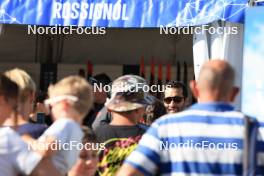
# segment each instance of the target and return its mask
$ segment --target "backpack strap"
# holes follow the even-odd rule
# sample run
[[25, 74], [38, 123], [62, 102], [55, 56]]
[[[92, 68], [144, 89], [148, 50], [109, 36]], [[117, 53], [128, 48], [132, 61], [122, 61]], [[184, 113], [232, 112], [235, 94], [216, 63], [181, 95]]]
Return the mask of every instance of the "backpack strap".
[[256, 175], [257, 161], [257, 152], [256, 147], [258, 131], [258, 124], [256, 119], [251, 118], [247, 116], [245, 116], [245, 128], [243, 152], [243, 176], [254, 176]]

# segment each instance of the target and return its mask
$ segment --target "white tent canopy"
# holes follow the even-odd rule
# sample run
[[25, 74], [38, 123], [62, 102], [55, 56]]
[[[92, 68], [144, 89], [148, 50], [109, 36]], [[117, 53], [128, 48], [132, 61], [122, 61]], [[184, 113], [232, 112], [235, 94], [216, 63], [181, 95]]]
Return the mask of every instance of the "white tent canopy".
[[[210, 35], [208, 31], [202, 34], [194, 34], [193, 39], [193, 52], [194, 64], [195, 76], [197, 80], [199, 73], [202, 64], [210, 59], [222, 59], [226, 60], [234, 67], [236, 76], [235, 83], [237, 87], [241, 88], [242, 82], [243, 47], [243, 34], [244, 36], [243, 28], [243, 24], [232, 23], [228, 22], [214, 22], [209, 25], [215, 28], [223, 27], [221, 28], [232, 28], [237, 29], [237, 34], [222, 33], [224, 34], [215, 33]], [[235, 105], [238, 110], [240, 110], [241, 104], [241, 98], [240, 93], [235, 101]]]

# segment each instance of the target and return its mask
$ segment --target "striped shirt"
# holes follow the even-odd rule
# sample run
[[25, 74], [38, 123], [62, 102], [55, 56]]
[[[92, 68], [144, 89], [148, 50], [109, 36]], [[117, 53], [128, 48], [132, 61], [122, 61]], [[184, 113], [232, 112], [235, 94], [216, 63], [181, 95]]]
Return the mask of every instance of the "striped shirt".
[[[138, 146], [134, 152], [127, 158], [125, 162], [140, 171], [146, 175], [153, 175], [156, 173], [163, 175], [193, 175], [197, 176], [216, 175], [242, 175], [243, 146], [244, 128], [244, 114], [235, 111], [231, 105], [223, 103], [202, 103], [194, 105], [187, 110], [176, 114], [167, 115], [155, 121], [141, 139]], [[257, 147], [258, 152], [257, 157], [258, 168], [258, 173], [264, 173], [264, 126], [260, 122]]]

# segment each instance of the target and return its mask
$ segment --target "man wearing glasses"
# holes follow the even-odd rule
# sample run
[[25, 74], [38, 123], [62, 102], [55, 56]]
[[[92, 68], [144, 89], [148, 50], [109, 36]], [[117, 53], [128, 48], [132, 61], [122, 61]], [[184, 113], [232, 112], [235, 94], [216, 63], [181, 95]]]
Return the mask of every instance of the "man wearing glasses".
[[164, 105], [167, 111], [167, 113], [176, 113], [181, 111], [185, 109], [188, 95], [188, 91], [186, 87], [183, 83], [174, 81], [170, 81], [166, 84], [166, 88], [164, 92], [164, 100], [163, 98]]

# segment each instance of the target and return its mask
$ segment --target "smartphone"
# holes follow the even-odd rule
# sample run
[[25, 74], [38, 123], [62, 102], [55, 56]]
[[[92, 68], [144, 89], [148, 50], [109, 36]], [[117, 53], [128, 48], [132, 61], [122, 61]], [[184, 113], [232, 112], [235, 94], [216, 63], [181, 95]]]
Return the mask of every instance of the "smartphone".
[[37, 119], [36, 120], [38, 121], [35, 121], [39, 124], [45, 124], [45, 117], [46, 117], [45, 113], [40, 112], [38, 113], [37, 114]]

